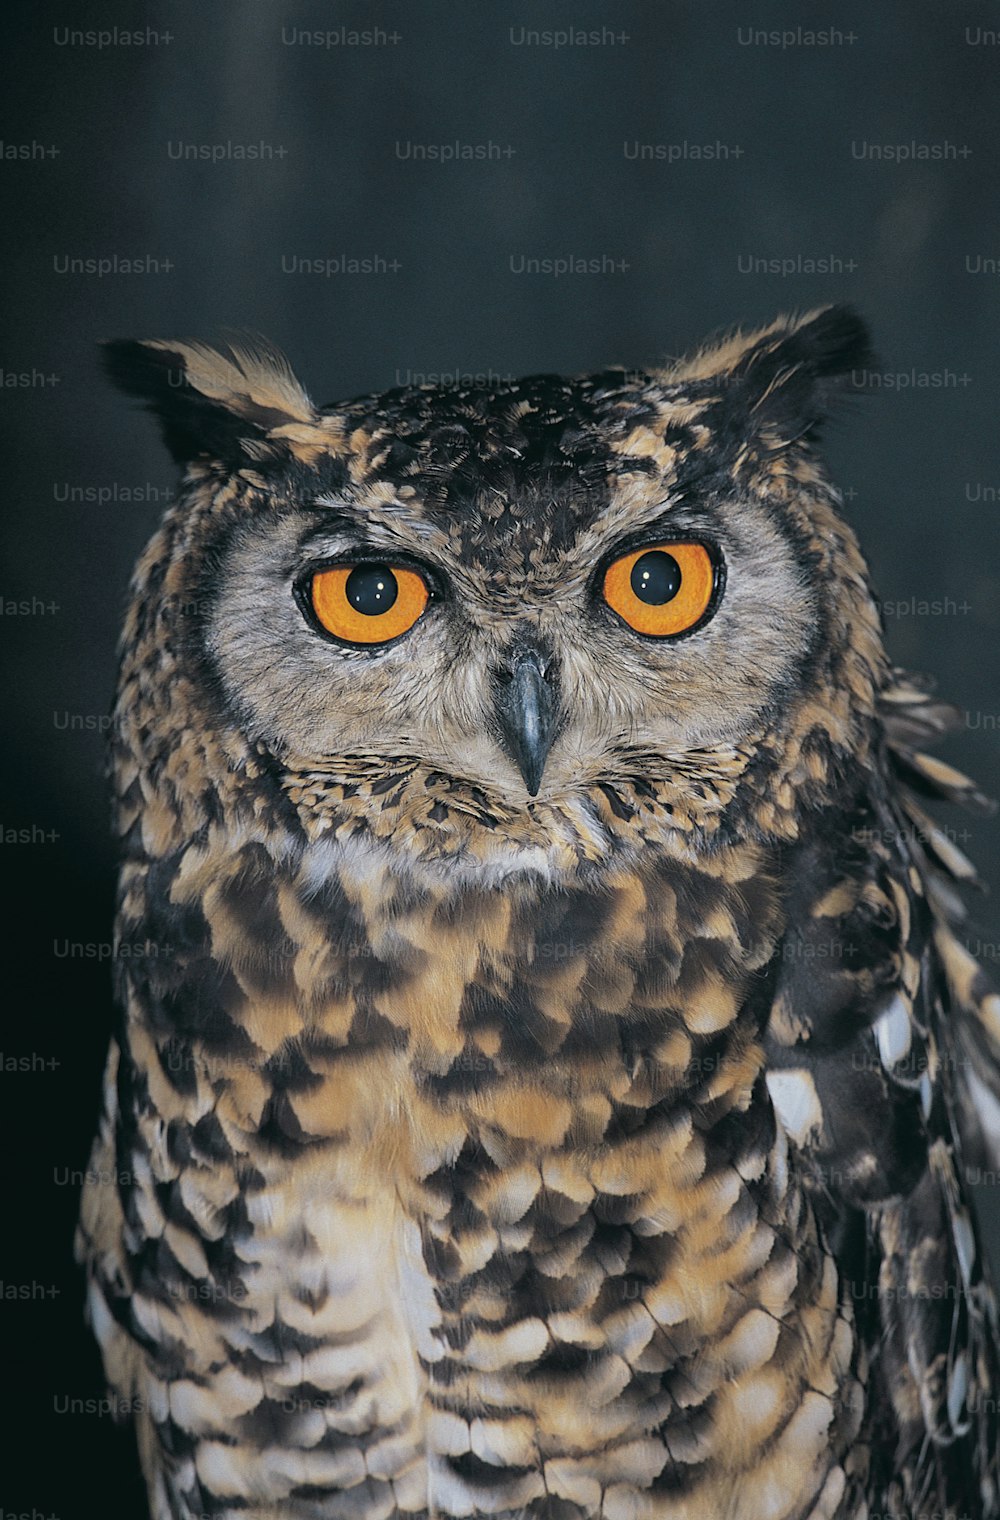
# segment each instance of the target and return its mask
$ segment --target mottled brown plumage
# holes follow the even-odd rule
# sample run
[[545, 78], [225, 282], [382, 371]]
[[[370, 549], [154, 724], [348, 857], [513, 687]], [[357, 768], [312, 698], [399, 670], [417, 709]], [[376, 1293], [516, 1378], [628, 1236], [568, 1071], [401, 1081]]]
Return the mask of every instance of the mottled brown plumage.
[[[124, 637], [113, 754], [122, 863], [118, 935], [150, 952], [118, 963], [121, 1017], [78, 1242], [110, 1383], [138, 1404], [137, 1431], [154, 1520], [374, 1520], [397, 1515], [710, 1520], [998, 1515], [996, 1319], [966, 1201], [961, 1159], [999, 1146], [1000, 1004], [950, 929], [963, 861], [920, 809], [920, 794], [976, 800], [966, 779], [919, 752], [950, 714], [887, 662], [866, 569], [813, 449], [831, 387], [865, 359], [866, 335], [852, 314], [832, 309], [727, 340], [662, 373], [529, 379], [492, 390], [418, 387], [319, 411], [269, 352], [166, 343], [112, 345], [112, 373], [158, 412], [187, 484], [138, 566]], [[710, 543], [717, 569], [713, 604], [692, 632], [663, 640], [634, 634], [601, 597], [601, 568], [627, 549], [686, 537]], [[417, 565], [432, 591], [427, 611], [404, 636], [373, 649], [323, 637], [306, 602], [313, 568], [339, 562]], [[509, 736], [510, 676], [530, 657], [536, 698], [553, 717], [538, 783]]]

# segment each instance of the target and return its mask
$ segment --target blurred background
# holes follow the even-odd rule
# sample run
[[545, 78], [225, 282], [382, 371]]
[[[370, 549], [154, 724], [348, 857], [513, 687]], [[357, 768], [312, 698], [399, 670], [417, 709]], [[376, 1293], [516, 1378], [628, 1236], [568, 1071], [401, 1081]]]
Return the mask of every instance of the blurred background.
[[[0, 1510], [56, 1519], [143, 1514], [130, 1433], [86, 1405], [104, 1391], [70, 1252], [81, 1170], [86, 1167], [111, 1016], [108, 962], [114, 873], [102, 752], [129, 569], [174, 492], [177, 479], [151, 422], [103, 384], [96, 343], [110, 336], [214, 337], [224, 328], [256, 329], [282, 346], [318, 403], [422, 379], [659, 363], [720, 328], [834, 300], [854, 302], [871, 321], [882, 362], [870, 389], [828, 433], [828, 454], [883, 597], [889, 648], [899, 662], [933, 673], [966, 720], [943, 754], [1000, 793], [1000, 708], [995, 655], [1000, 619], [1000, 219], [997, 214], [999, 14], [993, 5], [890, 0], [825, 7], [674, 0], [583, 0], [212, 1], [130, 5], [110, 0], [99, 7], [26, 6], [6, 23], [2, 244], [8, 315], [0, 347], [0, 404], [5, 425], [1, 640], [4, 648], [2, 856], [8, 884], [7, 1005], [0, 1070], [6, 1131], [7, 1248], [0, 1313], [7, 1338], [10, 1450], [0, 1481]], [[943, 821], [983, 872], [1000, 883], [1000, 824], [954, 814]], [[975, 899], [966, 940], [989, 962], [1000, 958], [997, 902]], [[979, 1190], [995, 1234], [1000, 1192]]]

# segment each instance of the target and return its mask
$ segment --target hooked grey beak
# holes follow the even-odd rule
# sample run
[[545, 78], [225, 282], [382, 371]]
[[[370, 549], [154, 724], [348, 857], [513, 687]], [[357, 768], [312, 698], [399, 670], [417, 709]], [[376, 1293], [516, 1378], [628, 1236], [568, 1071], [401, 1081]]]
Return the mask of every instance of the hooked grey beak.
[[509, 662], [495, 672], [493, 678], [495, 710], [502, 743], [518, 766], [530, 796], [537, 796], [546, 761], [556, 734], [557, 687], [551, 662], [536, 648], [522, 648], [512, 652]]

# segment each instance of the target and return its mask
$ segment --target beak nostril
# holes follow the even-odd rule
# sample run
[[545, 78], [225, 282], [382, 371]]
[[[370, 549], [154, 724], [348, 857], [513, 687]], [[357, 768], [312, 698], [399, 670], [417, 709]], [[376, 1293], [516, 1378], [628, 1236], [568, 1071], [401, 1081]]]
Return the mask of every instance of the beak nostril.
[[520, 669], [526, 664], [532, 666], [544, 683], [549, 686], [556, 686], [558, 678], [558, 668], [555, 662], [532, 652], [526, 655], [514, 656], [509, 664], [498, 666], [493, 673], [495, 685], [507, 687], [518, 677]]

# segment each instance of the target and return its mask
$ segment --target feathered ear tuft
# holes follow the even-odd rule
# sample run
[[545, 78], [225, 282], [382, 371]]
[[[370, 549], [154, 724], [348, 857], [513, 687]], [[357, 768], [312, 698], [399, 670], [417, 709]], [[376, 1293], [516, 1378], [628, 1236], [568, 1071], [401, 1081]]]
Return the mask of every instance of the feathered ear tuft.
[[875, 365], [869, 331], [862, 318], [851, 307], [840, 305], [815, 310], [800, 317], [782, 317], [763, 330], [735, 334], [677, 366], [670, 379], [720, 380], [726, 384], [727, 392], [760, 432], [766, 432], [770, 446], [787, 444], [812, 435], [829, 414], [838, 396], [861, 388], [865, 372]]
[[865, 372], [875, 363], [868, 328], [857, 312], [847, 306], [832, 306], [810, 314], [780, 330], [768, 334], [749, 350], [733, 373], [743, 382], [752, 411], [780, 428], [797, 425], [795, 437], [812, 431], [826, 418], [836, 397], [860, 386]]
[[113, 382], [126, 393], [143, 401], [158, 418], [167, 448], [182, 465], [201, 457], [239, 466], [282, 442], [282, 429], [289, 437], [316, 424], [318, 415], [281, 354], [262, 342], [238, 342], [221, 351], [199, 342], [145, 341], [120, 340], [103, 344], [105, 368]]

